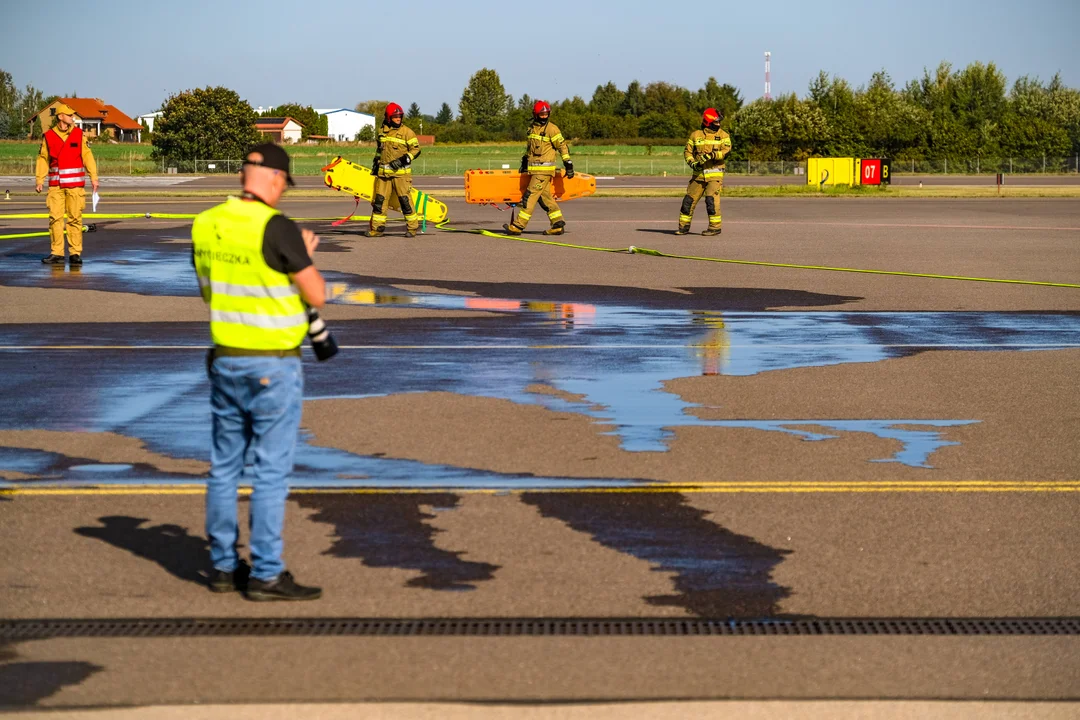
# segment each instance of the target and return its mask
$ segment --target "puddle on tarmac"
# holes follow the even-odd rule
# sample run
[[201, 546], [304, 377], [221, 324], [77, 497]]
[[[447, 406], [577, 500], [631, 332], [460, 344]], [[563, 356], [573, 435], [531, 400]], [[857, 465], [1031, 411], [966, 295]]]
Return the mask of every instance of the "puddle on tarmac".
[[[740, 427], [791, 434], [812, 442], [826, 442], [842, 433], [863, 432], [898, 442], [897, 452], [871, 460], [931, 468], [936, 450], [954, 444], [944, 436], [948, 428], [978, 422], [978, 418], [702, 420], [687, 411], [697, 407], [662, 389], [666, 380], [696, 375], [748, 375], [773, 370], [881, 360], [937, 348], [976, 350], [1033, 350], [1080, 346], [1080, 315], [1035, 313], [953, 313], [730, 312], [487, 298], [352, 286], [330, 273], [332, 302], [483, 311], [482, 317], [337, 322], [332, 328], [344, 349], [339, 357], [322, 365], [306, 360], [305, 399], [349, 398], [436, 391], [497, 398], [584, 414], [613, 429], [625, 451], [664, 452], [674, 429], [685, 426]], [[72, 356], [66, 351], [5, 351], [0, 391], [10, 398], [0, 428], [112, 432], [142, 439], [152, 451], [170, 456], [206, 460], [209, 456], [208, 387], [199, 346], [206, 343], [206, 326], [196, 322], [136, 327], [127, 324], [4, 326], [0, 340], [6, 346], [66, 344], [193, 346], [191, 350], [166, 349], [79, 351], [79, 372], [55, 374], [48, 369], [69, 364]], [[634, 482], [630, 480], [545, 478], [358, 455], [301, 442], [294, 481], [297, 486], [470, 487], [541, 488]], [[0, 469], [38, 475], [42, 482], [116, 482], [183, 481], [138, 467], [94, 473], [70, 468], [77, 463], [10, 448], [0, 451]], [[187, 253], [180, 257], [185, 279], [191, 272]], [[126, 251], [124, 260], [135, 263], [141, 256]]]
[[[40, 264], [41, 252], [10, 251], [3, 254], [3, 260], [0, 264], [0, 285], [18, 287], [60, 288], [133, 293], [146, 295], [199, 296], [198, 287], [191, 261], [191, 245], [171, 245], [168, 238], [135, 235], [126, 237], [127, 242], [99, 246], [95, 245], [96, 235], [86, 235], [87, 252], [84, 265], [73, 269], [65, 265], [56, 265], [45, 267]], [[131, 245], [141, 241], [142, 245]]]

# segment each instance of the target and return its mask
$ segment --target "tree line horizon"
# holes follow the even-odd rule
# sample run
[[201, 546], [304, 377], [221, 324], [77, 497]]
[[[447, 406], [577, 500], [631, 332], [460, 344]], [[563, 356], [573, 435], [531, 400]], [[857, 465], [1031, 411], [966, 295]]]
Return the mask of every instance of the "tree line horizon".
[[[711, 77], [696, 91], [663, 81], [643, 84], [635, 79], [622, 89], [613, 82], [597, 85], [589, 101], [579, 96], [561, 99], [545, 98], [552, 106], [552, 119], [566, 136], [581, 144], [679, 145], [700, 123], [701, 111], [712, 106], [724, 112], [723, 128], [733, 135], [732, 160], [801, 160], [814, 156], [888, 157], [897, 160], [962, 161], [977, 158], [1071, 157], [1080, 154], [1080, 90], [1066, 86], [1058, 73], [1047, 82], [1025, 74], [1010, 83], [994, 63], [974, 62], [958, 70], [945, 61], [899, 88], [885, 70], [876, 71], [865, 85], [855, 86], [843, 78], [820, 71], [801, 98], [796, 92], [745, 102], [740, 89]], [[160, 106], [165, 114], [152, 137], [156, 157], [241, 157], [244, 143], [258, 137], [252, 126], [258, 115], [236, 92], [221, 86], [175, 92]], [[406, 122], [419, 125], [440, 143], [509, 142], [524, 141], [534, 97], [509, 95], [495, 69], [483, 68], [472, 75], [461, 94], [456, 113], [445, 101], [435, 115], [425, 114], [415, 101], [408, 106]], [[53, 98], [28, 85], [21, 91], [8, 73], [0, 69], [0, 137], [26, 138], [26, 118]], [[325, 121], [307, 105], [295, 101], [274, 109], [275, 114], [287, 107], [305, 121], [305, 134], [325, 134]], [[386, 100], [365, 100], [354, 107], [381, 119]], [[355, 140], [374, 141], [374, 130], [366, 128]]]

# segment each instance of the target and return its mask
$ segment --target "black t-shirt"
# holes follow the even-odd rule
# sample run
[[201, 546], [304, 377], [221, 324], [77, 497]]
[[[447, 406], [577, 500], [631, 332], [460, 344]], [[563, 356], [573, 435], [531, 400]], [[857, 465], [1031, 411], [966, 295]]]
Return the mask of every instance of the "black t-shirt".
[[271, 218], [265, 229], [262, 249], [265, 262], [274, 270], [287, 274], [294, 274], [312, 265], [312, 261], [304, 244], [300, 229], [294, 221], [279, 213]]
[[[271, 269], [286, 274], [295, 274], [313, 264], [305, 246], [299, 226], [292, 220], [281, 214], [277, 214], [270, 219], [265, 228], [262, 248], [264, 260]], [[194, 266], [194, 248], [192, 249], [192, 261]]]

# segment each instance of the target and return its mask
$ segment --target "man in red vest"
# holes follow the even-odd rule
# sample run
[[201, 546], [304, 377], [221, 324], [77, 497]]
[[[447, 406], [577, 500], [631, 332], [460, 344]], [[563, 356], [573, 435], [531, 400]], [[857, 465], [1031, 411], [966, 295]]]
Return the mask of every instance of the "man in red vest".
[[41, 261], [46, 264], [61, 264], [65, 263], [64, 216], [68, 216], [67, 235], [70, 252], [69, 265], [82, 266], [82, 213], [85, 206], [85, 178], [89, 174], [93, 191], [97, 192], [99, 185], [96, 163], [81, 129], [74, 126], [74, 110], [62, 102], [56, 108], [57, 124], [45, 133], [36, 163], [36, 192], [41, 193], [47, 174], [49, 187], [47, 195], [51, 241], [51, 252]]

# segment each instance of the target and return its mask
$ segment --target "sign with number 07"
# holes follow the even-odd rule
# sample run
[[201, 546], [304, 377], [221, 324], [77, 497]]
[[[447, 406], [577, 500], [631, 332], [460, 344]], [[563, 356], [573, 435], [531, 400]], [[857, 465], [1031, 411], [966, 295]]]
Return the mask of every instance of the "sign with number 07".
[[878, 185], [891, 183], [890, 162], [884, 159], [861, 159], [861, 172], [860, 183], [863, 185]]

